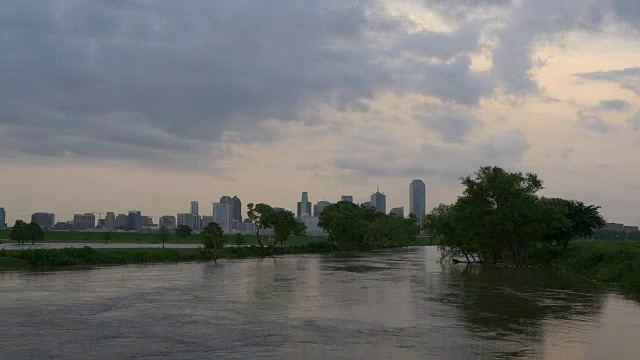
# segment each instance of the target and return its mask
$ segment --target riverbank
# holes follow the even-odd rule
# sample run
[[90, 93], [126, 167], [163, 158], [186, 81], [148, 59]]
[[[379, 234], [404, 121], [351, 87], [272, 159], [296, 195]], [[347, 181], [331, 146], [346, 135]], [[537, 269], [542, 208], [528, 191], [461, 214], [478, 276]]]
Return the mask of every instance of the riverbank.
[[[167, 248], [99, 249], [86, 247], [82, 248], [48, 249], [36, 249], [14, 250], [10, 251], [0, 250], [0, 270], [47, 268], [52, 268], [76, 266], [108, 265], [140, 264], [145, 263], [168, 263], [198, 261], [214, 261], [214, 252], [201, 248]], [[332, 251], [331, 245], [326, 242], [316, 242], [303, 245], [296, 245], [273, 249], [272, 253], [276, 255], [297, 254], [309, 254], [328, 253]], [[229, 259], [259, 257], [263, 256], [262, 250], [256, 246], [244, 246], [242, 247], [228, 247], [217, 252], [217, 259]], [[264, 249], [268, 253], [272, 250]]]
[[532, 252], [531, 257], [531, 264], [538, 265], [550, 265], [559, 269], [577, 274], [599, 282], [613, 285], [636, 295], [640, 295], [640, 242], [603, 242], [583, 241], [571, 244], [566, 251], [559, 248], [548, 248]]

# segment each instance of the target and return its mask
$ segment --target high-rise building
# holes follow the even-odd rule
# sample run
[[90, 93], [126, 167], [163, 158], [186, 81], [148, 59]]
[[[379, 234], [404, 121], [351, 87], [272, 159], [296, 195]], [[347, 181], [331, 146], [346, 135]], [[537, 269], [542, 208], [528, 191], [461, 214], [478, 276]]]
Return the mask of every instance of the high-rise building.
[[0, 228], [5, 228], [7, 227], [6, 220], [6, 213], [5, 209], [0, 207]]
[[213, 216], [202, 216], [201, 224], [201, 228], [203, 229], [211, 223], [215, 222]]
[[127, 219], [128, 221], [128, 230], [135, 231], [137, 231], [141, 229], [142, 225], [142, 216], [140, 211], [129, 211]]
[[195, 216], [199, 215], [199, 205], [198, 201], [191, 201], [191, 212], [190, 210], [191, 215]]
[[184, 225], [191, 227], [193, 231], [193, 215], [190, 213], [180, 213], [178, 214], [177, 215], [177, 226]]
[[413, 180], [411, 183], [409, 188], [410, 192], [410, 214], [414, 214], [417, 218], [420, 223], [424, 222], [426, 213], [426, 188], [425, 183], [421, 180]]
[[349, 195], [342, 195], [341, 197], [341, 201], [344, 201], [353, 203], [353, 196]]
[[55, 215], [52, 213], [39, 212], [37, 213], [32, 214], [31, 218], [31, 222], [33, 222], [37, 224], [43, 229], [49, 229], [54, 228], [55, 224]]
[[220, 203], [213, 203], [212, 206], [212, 212], [214, 220], [216, 223], [220, 224]]
[[154, 226], [153, 221], [151, 216], [141, 216], [141, 226]]
[[176, 217], [174, 216], [161, 216], [159, 219], [159, 226], [163, 226], [170, 230], [175, 229], [176, 225]]
[[96, 222], [95, 215], [91, 213], [86, 213], [84, 214], [74, 214], [74, 218], [73, 222], [74, 226], [74, 229], [80, 230], [89, 229], [95, 228], [96, 224]]
[[193, 231], [199, 231], [203, 230], [202, 217], [198, 215], [192, 215], [192, 225], [191, 227]]
[[218, 223], [221, 227], [224, 233], [230, 233], [233, 228], [234, 223], [233, 214], [233, 205], [229, 202], [225, 201], [224, 203], [222, 198], [216, 215], [219, 221]]
[[239, 222], [242, 222], [242, 203], [240, 199], [236, 196], [235, 196], [230, 200], [232, 200], [233, 208], [233, 219]]
[[378, 188], [376, 193], [371, 194], [371, 204], [376, 210], [376, 212], [385, 213], [386, 213], [386, 196], [384, 193], [380, 193]]
[[106, 215], [104, 225], [105, 228], [108, 229], [112, 230], [116, 228], [115, 223], [115, 214], [112, 212], [107, 212]]
[[375, 208], [370, 201], [369, 201], [362, 203], [363, 206], [367, 208]]
[[324, 201], [318, 201], [314, 206], [313, 216], [319, 217], [326, 207], [327, 207], [332, 204], [332, 203], [322, 200]]
[[[304, 214], [304, 213], [302, 209], [302, 204], [301, 202], [297, 202], [297, 210], [296, 214], [298, 218], [301, 218]], [[310, 209], [311, 207], [311, 202], [307, 202], [307, 208]], [[308, 214], [306, 215], [310, 215], [312, 214]]]
[[311, 215], [311, 208], [310, 203], [308, 199], [308, 193], [306, 192], [302, 192], [301, 202], [300, 215], [298, 216], [307, 215]]
[[115, 229], [122, 230], [127, 230], [128, 228], [128, 216], [125, 214], [118, 214], [115, 219]]
[[404, 207], [399, 207], [395, 208], [392, 208], [390, 212], [391, 215], [394, 215], [400, 217], [404, 217]]

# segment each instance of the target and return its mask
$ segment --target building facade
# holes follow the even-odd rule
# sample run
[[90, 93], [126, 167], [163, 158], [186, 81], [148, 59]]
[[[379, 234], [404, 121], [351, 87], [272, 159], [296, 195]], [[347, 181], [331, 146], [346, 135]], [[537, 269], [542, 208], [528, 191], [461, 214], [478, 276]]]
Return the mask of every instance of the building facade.
[[159, 219], [159, 224], [162, 228], [162, 226], [170, 230], [175, 229], [176, 225], [176, 218], [175, 216], [171, 216], [165, 215], [167, 216], [161, 216]]
[[[306, 214], [303, 211], [301, 202], [298, 202], [297, 205], [297, 209], [296, 214], [297, 218], [301, 218], [301, 217]], [[307, 202], [306, 208], [311, 208], [311, 203], [309, 202]], [[312, 214], [308, 214], [306, 215], [310, 215]]]
[[242, 222], [242, 203], [239, 197], [235, 196], [230, 200], [232, 201], [233, 209], [233, 218], [235, 221]]
[[193, 215], [190, 213], [181, 213], [177, 214], [177, 226], [184, 225], [188, 226], [193, 229]]
[[198, 201], [191, 201], [191, 206], [190, 211], [191, 215], [195, 216], [199, 215], [199, 205]]
[[349, 195], [342, 195], [341, 197], [341, 201], [344, 201], [353, 203], [353, 196]]
[[233, 228], [234, 223], [233, 214], [233, 205], [229, 202], [222, 203], [222, 199], [219, 205], [219, 209], [218, 213], [219, 213], [218, 219], [220, 222], [218, 223], [221, 227], [224, 233], [230, 233]]
[[399, 207], [395, 208], [392, 208], [390, 212], [391, 215], [394, 215], [400, 217], [404, 217], [404, 207]]
[[426, 214], [426, 187], [425, 183], [421, 180], [413, 180], [410, 185], [409, 189], [410, 193], [410, 214], [414, 214], [417, 218], [420, 223], [424, 222]]
[[0, 228], [5, 228], [7, 227], [6, 220], [6, 212], [4, 208], [0, 208]]
[[104, 226], [107, 229], [112, 230], [116, 228], [115, 221], [115, 214], [112, 212], [107, 212], [106, 214]]
[[375, 207], [376, 212], [385, 213], [386, 213], [386, 196], [384, 193], [380, 193], [378, 188], [377, 192], [372, 194], [371, 197], [371, 205], [374, 209]]
[[128, 216], [125, 214], [118, 214], [115, 219], [115, 229], [120, 230], [127, 230], [128, 228]]
[[39, 212], [37, 213], [32, 214], [31, 218], [31, 222], [38, 224], [41, 228], [46, 229], [51, 229], [55, 227], [55, 215], [52, 213]]
[[321, 215], [325, 208], [332, 204], [331, 202], [322, 200], [324, 201], [318, 201], [314, 206], [313, 216], [319, 217]]
[[84, 214], [74, 214], [74, 218], [73, 223], [74, 229], [79, 230], [93, 229], [96, 225], [96, 222], [95, 215], [91, 213], [86, 213]]
[[142, 227], [142, 216], [140, 211], [129, 211], [127, 219], [128, 221], [128, 230], [133, 231], [139, 231]]
[[298, 216], [307, 215], [311, 215], [311, 208], [310, 204], [311, 204], [308, 199], [308, 193], [306, 192], [302, 192], [301, 200], [300, 205], [301, 203], [300, 211], [300, 215]]

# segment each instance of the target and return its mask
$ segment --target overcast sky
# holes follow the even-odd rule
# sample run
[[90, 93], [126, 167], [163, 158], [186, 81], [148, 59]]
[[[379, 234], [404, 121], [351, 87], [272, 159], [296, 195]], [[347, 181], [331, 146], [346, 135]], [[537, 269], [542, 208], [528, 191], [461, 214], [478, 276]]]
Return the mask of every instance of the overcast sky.
[[365, 201], [378, 186], [387, 194], [387, 207], [408, 206], [409, 182], [418, 177], [427, 183], [427, 208], [454, 201], [461, 191], [458, 179], [485, 165], [499, 165], [509, 169], [538, 172], [545, 182], [544, 195], [571, 198], [602, 206], [607, 220], [640, 225], [640, 3], [636, 0], [188, 0], [9, 0], [0, 10], [0, 207], [6, 208], [9, 223], [38, 211], [54, 212], [59, 220], [70, 220], [73, 213], [139, 210], [154, 217], [188, 211], [190, 200], [200, 200], [201, 215], [211, 213], [211, 203], [223, 195], [237, 195], [245, 202], [264, 202], [294, 210], [301, 191], [308, 191], [311, 202], [339, 199], [342, 194], [354, 195], [356, 201]]

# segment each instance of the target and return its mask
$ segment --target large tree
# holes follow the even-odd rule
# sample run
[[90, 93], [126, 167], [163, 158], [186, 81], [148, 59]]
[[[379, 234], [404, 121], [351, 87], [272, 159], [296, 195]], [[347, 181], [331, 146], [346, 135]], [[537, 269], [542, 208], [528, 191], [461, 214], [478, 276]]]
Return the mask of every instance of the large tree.
[[162, 248], [165, 248], [165, 243], [168, 239], [169, 235], [169, 231], [166, 226], [164, 226], [164, 225], [160, 227], [159, 232], [160, 239], [162, 243]]
[[303, 235], [306, 229], [305, 224], [297, 220], [292, 212], [288, 211], [276, 211], [273, 215], [271, 224], [274, 231], [274, 239], [273, 246], [274, 248], [279, 241], [281, 248], [284, 242], [292, 235]]
[[260, 231], [265, 229], [272, 228], [274, 219], [275, 212], [272, 207], [266, 204], [262, 203], [257, 204], [249, 203], [247, 206], [247, 215], [250, 220], [254, 223], [256, 231], [256, 237], [259, 245], [264, 256], [264, 246], [261, 240]]
[[202, 243], [206, 249], [213, 252], [213, 258], [215, 263], [217, 263], [218, 252], [222, 250], [226, 241], [223, 230], [218, 223], [212, 222], [207, 225], [203, 230], [201, 234]]
[[16, 241], [20, 243], [20, 244], [24, 244], [24, 242], [26, 238], [27, 229], [27, 225], [24, 221], [20, 220], [16, 220], [16, 221], [10, 232], [9, 236], [10, 240]]
[[32, 242], [32, 246], [37, 241], [42, 242], [40, 241], [44, 241], [45, 235], [42, 229], [38, 224], [34, 222], [31, 222], [25, 226], [24, 229], [24, 240], [31, 240]]
[[184, 225], [178, 225], [175, 230], [176, 234], [181, 238], [184, 240], [185, 240], [192, 235], [192, 229], [190, 226]]

